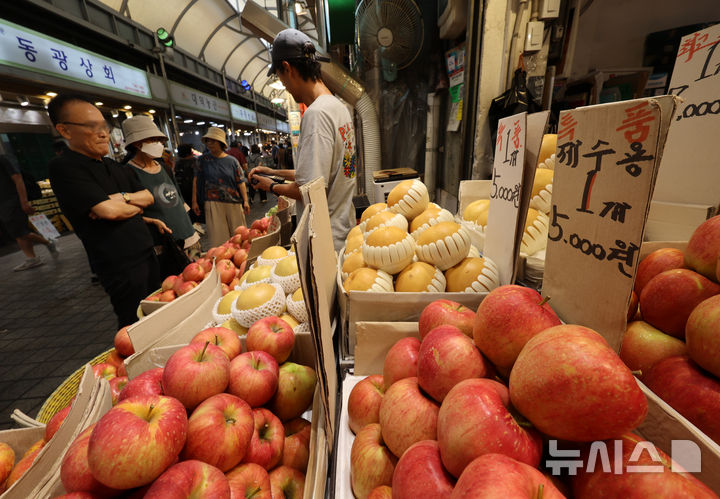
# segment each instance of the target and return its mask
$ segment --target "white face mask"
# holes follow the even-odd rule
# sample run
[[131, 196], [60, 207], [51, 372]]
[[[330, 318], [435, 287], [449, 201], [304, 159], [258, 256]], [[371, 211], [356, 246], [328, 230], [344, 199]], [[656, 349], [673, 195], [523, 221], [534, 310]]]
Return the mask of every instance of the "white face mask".
[[153, 142], [151, 143], [147, 143], [143, 144], [140, 150], [144, 153], [153, 158], [158, 158], [162, 156], [164, 149], [164, 145], [160, 142]]

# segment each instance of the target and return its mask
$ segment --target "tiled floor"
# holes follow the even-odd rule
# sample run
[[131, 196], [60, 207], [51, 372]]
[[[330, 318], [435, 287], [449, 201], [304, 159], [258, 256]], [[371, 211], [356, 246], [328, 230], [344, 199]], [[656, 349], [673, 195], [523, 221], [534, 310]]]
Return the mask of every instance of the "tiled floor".
[[[55, 261], [42, 246], [36, 246], [36, 254], [46, 262], [42, 266], [21, 272], [12, 272], [13, 267], [23, 262], [25, 256], [18, 250], [0, 257], [0, 430], [18, 426], [9, 417], [16, 407], [34, 418], [47, 398], [69, 375], [100, 353], [112, 347], [116, 328], [116, 319], [108, 298], [101, 286], [90, 283], [90, 272], [85, 252], [78, 238], [73, 234], [66, 234], [58, 240], [59, 256]], [[269, 195], [267, 204], [255, 203], [248, 218], [248, 224], [264, 215], [265, 211], [276, 204], [275, 196]]]

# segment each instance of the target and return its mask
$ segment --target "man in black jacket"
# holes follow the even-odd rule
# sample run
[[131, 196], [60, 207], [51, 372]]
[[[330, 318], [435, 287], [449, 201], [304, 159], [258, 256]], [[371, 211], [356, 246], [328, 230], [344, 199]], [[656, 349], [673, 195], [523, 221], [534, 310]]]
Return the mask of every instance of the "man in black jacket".
[[60, 94], [49, 103], [48, 111], [55, 128], [68, 141], [68, 150], [53, 160], [49, 166], [50, 182], [63, 212], [84, 244], [93, 267], [110, 299], [118, 319], [118, 327], [126, 326], [136, 321], [136, 310], [140, 300], [159, 286], [160, 278], [157, 260], [154, 254], [152, 237], [142, 217], [143, 209], [155, 202], [152, 194], [141, 186], [135, 174], [130, 168], [104, 156], [108, 153], [109, 127], [98, 108], [81, 96]]

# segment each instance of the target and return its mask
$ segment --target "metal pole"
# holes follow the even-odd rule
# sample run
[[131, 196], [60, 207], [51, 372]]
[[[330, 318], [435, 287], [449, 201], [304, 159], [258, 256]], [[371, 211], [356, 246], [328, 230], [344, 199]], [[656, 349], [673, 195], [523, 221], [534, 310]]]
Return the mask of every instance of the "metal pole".
[[229, 97], [229, 93], [227, 87], [227, 81], [225, 71], [224, 69], [222, 72], [224, 91], [225, 89], [225, 96], [228, 107], [230, 119], [230, 123], [231, 131], [234, 141], [235, 139], [235, 134], [234, 123], [232, 114], [232, 110], [231, 103]]
[[158, 54], [162, 76], [166, 87], [170, 112], [170, 116], [173, 127], [173, 137], [176, 144], [180, 144], [178, 128], [175, 118], [175, 110], [170, 90], [169, 80], [168, 80], [164, 62], [164, 58], [162, 52], [158, 52]]

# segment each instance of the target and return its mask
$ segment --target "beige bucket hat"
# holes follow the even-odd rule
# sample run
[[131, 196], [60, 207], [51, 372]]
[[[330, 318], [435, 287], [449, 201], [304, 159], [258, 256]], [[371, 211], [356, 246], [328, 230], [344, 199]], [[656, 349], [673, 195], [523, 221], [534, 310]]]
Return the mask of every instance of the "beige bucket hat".
[[125, 137], [125, 143], [129, 145], [149, 138], [157, 138], [167, 140], [167, 136], [161, 132], [154, 122], [153, 119], [145, 115], [136, 115], [123, 121], [122, 126], [122, 130]]
[[202, 138], [203, 142], [207, 139], [212, 139], [221, 142], [226, 150], [228, 147], [226, 136], [224, 130], [218, 127], [210, 127], [207, 132]]

